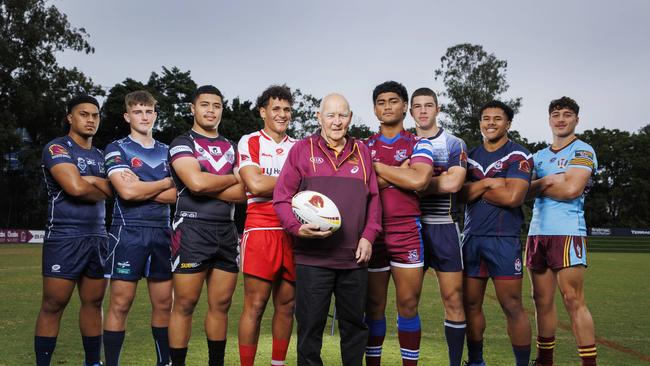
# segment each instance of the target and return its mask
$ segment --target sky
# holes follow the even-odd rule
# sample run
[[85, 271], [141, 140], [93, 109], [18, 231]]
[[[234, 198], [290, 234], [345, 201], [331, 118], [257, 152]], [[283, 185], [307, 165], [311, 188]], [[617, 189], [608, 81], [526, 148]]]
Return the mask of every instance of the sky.
[[[511, 126], [531, 141], [551, 141], [548, 125], [548, 102], [564, 95], [574, 98], [580, 105], [580, 121], [577, 132], [602, 127], [635, 131], [650, 123], [648, 104], [650, 80], [650, 2], [643, 0], [614, 2], [601, 0], [499, 1], [384, 1], [329, 0], [325, 1], [239, 1], [159, 0], [125, 1], [51, 0], [68, 18], [73, 27], [85, 27], [96, 53], [88, 54], [67, 51], [57, 55], [61, 65], [76, 67], [107, 89], [129, 77], [145, 83], [152, 72], [175, 66], [190, 73], [197, 84], [214, 84], [230, 99], [254, 100], [269, 84], [284, 84], [320, 98], [331, 92], [342, 93], [349, 101], [357, 122], [364, 122], [376, 131], [378, 124], [372, 109], [372, 88], [385, 80], [395, 80], [404, 84], [410, 92], [425, 85], [439, 92], [444, 90], [442, 83], [433, 77], [447, 48], [460, 43], [480, 44], [487, 51], [508, 62], [507, 77], [510, 87], [502, 99], [521, 97], [523, 105]], [[411, 128], [415, 124], [409, 115], [404, 125]]]

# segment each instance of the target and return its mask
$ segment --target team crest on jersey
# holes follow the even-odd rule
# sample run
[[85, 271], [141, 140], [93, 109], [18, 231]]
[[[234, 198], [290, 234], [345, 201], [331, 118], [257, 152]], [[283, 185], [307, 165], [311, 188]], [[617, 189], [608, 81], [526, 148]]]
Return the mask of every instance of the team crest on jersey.
[[277, 155], [282, 155], [284, 151], [282, 148], [278, 148], [275, 150]]
[[397, 150], [394, 157], [396, 161], [400, 162], [404, 161], [407, 157], [407, 150], [405, 149], [400, 149], [398, 150]]
[[529, 162], [526, 160], [521, 160], [519, 164], [519, 170], [526, 173], [530, 173], [531, 172], [531, 168]]
[[582, 258], [582, 247], [581, 242], [577, 243], [574, 240], [574, 251], [575, 253], [577, 258]]
[[209, 151], [211, 155], [218, 156], [222, 155], [222, 152], [219, 146], [209, 146]]
[[557, 165], [560, 168], [565, 168], [567, 165], [567, 160], [563, 158], [558, 160]]
[[419, 261], [419, 255], [417, 250], [415, 249], [408, 251], [408, 261], [411, 262], [415, 262]]
[[463, 162], [467, 162], [467, 153], [464, 151], [463, 150], [460, 154], [460, 161]]
[[310, 160], [312, 163], [319, 164], [319, 165], [323, 163], [324, 161], [325, 160], [321, 157], [311, 157]]
[[503, 167], [503, 163], [501, 161], [497, 161], [494, 166], [496, 170], [501, 170]]
[[235, 161], [235, 156], [233, 152], [228, 151], [225, 155], [226, 160], [231, 164], [233, 164]]
[[518, 258], [517, 258], [514, 263], [514, 268], [516, 272], [520, 272], [522, 269], [522, 264], [520, 259]]
[[85, 172], [87, 165], [86, 160], [82, 157], [78, 157], [77, 160], [77, 166], [81, 172]]
[[131, 166], [135, 168], [139, 168], [143, 166], [143, 161], [137, 157], [133, 157], [130, 162], [131, 162]]
[[358, 166], [354, 166], [350, 171], [352, 174], [356, 174], [359, 170], [359, 166], [357, 165]]
[[57, 144], [51, 144], [48, 149], [50, 154], [52, 158], [61, 158], [65, 157], [66, 158], [70, 158], [69, 152], [68, 151], [64, 146]]

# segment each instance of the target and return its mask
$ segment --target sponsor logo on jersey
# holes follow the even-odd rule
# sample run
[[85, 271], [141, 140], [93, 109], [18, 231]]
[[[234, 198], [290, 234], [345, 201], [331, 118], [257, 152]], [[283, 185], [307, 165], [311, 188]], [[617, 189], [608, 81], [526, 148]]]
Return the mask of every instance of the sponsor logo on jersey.
[[321, 157], [311, 157], [310, 160], [313, 163], [318, 164], [322, 164], [324, 161], [325, 160]]
[[396, 161], [400, 162], [404, 161], [407, 157], [407, 150], [405, 149], [400, 149], [396, 151], [394, 158]]
[[61, 266], [59, 264], [55, 264], [51, 266], [51, 272], [60, 272]]
[[530, 173], [531, 172], [531, 168], [529, 162], [526, 160], [521, 160], [519, 164], [519, 170], [526, 173]]
[[359, 166], [355, 166], [349, 171], [353, 174], [356, 174], [359, 170]]
[[209, 146], [209, 151], [211, 155], [218, 156], [222, 155], [222, 152], [219, 146]]
[[51, 144], [48, 149], [50, 154], [52, 158], [71, 158], [67, 149], [61, 145], [57, 144]]
[[279, 176], [280, 174], [281, 169], [279, 168], [267, 167], [262, 168], [263, 175], [274, 176]]
[[198, 216], [197, 212], [183, 211], [181, 211], [180, 214], [181, 217], [186, 218], [195, 218]]
[[183, 262], [185, 263], [180, 263], [179, 267], [182, 269], [188, 269], [197, 268], [202, 263], [194, 262]]
[[81, 172], [85, 172], [87, 165], [86, 160], [82, 157], [78, 157], [77, 160], [77, 166]]
[[522, 269], [522, 264], [520, 259], [518, 258], [517, 258], [514, 263], [514, 268], [516, 272], [520, 272]]
[[250, 160], [250, 156], [249, 156], [245, 154], [240, 154], [240, 158], [243, 162], [244, 161]]
[[575, 153], [575, 157], [578, 157], [585, 158], [593, 160], [593, 153], [589, 151], [585, 150], [577, 150]]
[[136, 157], [133, 157], [130, 162], [132, 167], [137, 168], [139, 168], [143, 166], [143, 162], [140, 158]]
[[264, 157], [272, 157], [272, 155], [267, 153], [261, 153], [261, 156]]
[[173, 156], [179, 153], [185, 152], [188, 153], [193, 153], [193, 150], [189, 147], [184, 145], [180, 145], [174, 147], [169, 150], [170, 155]]

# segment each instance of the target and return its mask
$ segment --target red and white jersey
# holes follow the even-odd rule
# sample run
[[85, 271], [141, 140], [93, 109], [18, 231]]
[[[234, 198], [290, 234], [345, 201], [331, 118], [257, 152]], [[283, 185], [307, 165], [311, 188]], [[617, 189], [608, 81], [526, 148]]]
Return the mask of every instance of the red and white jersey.
[[[254, 166], [259, 167], [263, 175], [278, 177], [290, 150], [296, 142], [296, 140], [287, 136], [278, 144], [262, 130], [243, 136], [238, 143], [239, 165], [240, 169], [247, 166]], [[272, 205], [272, 197], [263, 197], [254, 195], [250, 192], [247, 192], [247, 215], [245, 225], [245, 229], [258, 228], [273, 228], [282, 229], [281, 225]]]

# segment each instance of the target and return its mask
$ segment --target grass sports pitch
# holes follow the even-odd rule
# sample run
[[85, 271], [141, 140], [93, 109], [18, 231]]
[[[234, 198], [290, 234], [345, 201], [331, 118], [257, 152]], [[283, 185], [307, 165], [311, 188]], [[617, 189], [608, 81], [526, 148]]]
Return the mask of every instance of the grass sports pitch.
[[[650, 253], [627, 253], [597, 252], [589, 254], [589, 268], [586, 278], [586, 297], [596, 325], [599, 365], [650, 365]], [[41, 246], [29, 244], [0, 246], [0, 340], [0, 365], [26, 365], [35, 363], [33, 353], [33, 331], [41, 297]], [[447, 365], [443, 326], [443, 311], [434, 275], [427, 273], [420, 304], [423, 331], [420, 365]], [[127, 334], [121, 358], [123, 365], [155, 365], [155, 358], [149, 323], [150, 308], [145, 282], [141, 282], [135, 302], [129, 316]], [[492, 288], [489, 284], [484, 305], [487, 321], [484, 354], [488, 365], [513, 365], [513, 357], [505, 326], [505, 322]], [[52, 365], [78, 365], [83, 363], [83, 352], [77, 324], [78, 299], [75, 294], [64, 315]], [[568, 320], [558, 295], [556, 301], [560, 319], [555, 357], [556, 365], [580, 365]], [[207, 349], [203, 328], [203, 321], [206, 307], [205, 298], [202, 298], [194, 316], [193, 333], [187, 360], [189, 365], [207, 365]], [[242, 305], [242, 282], [240, 278], [230, 311], [229, 332], [226, 353], [226, 365], [237, 365], [239, 361], [237, 347], [237, 325]], [[392, 284], [387, 314], [387, 335], [382, 358], [384, 365], [401, 365], [396, 333], [394, 296]], [[270, 320], [272, 309], [270, 304], [263, 321], [257, 357], [257, 364], [269, 364], [271, 349]], [[340, 365], [338, 329], [331, 337], [329, 321], [323, 339], [323, 358], [325, 365]], [[527, 277], [524, 282], [525, 306], [529, 313], [534, 334], [534, 312], [530, 295], [530, 287]], [[287, 365], [296, 365], [295, 323], [294, 332], [288, 354]]]

